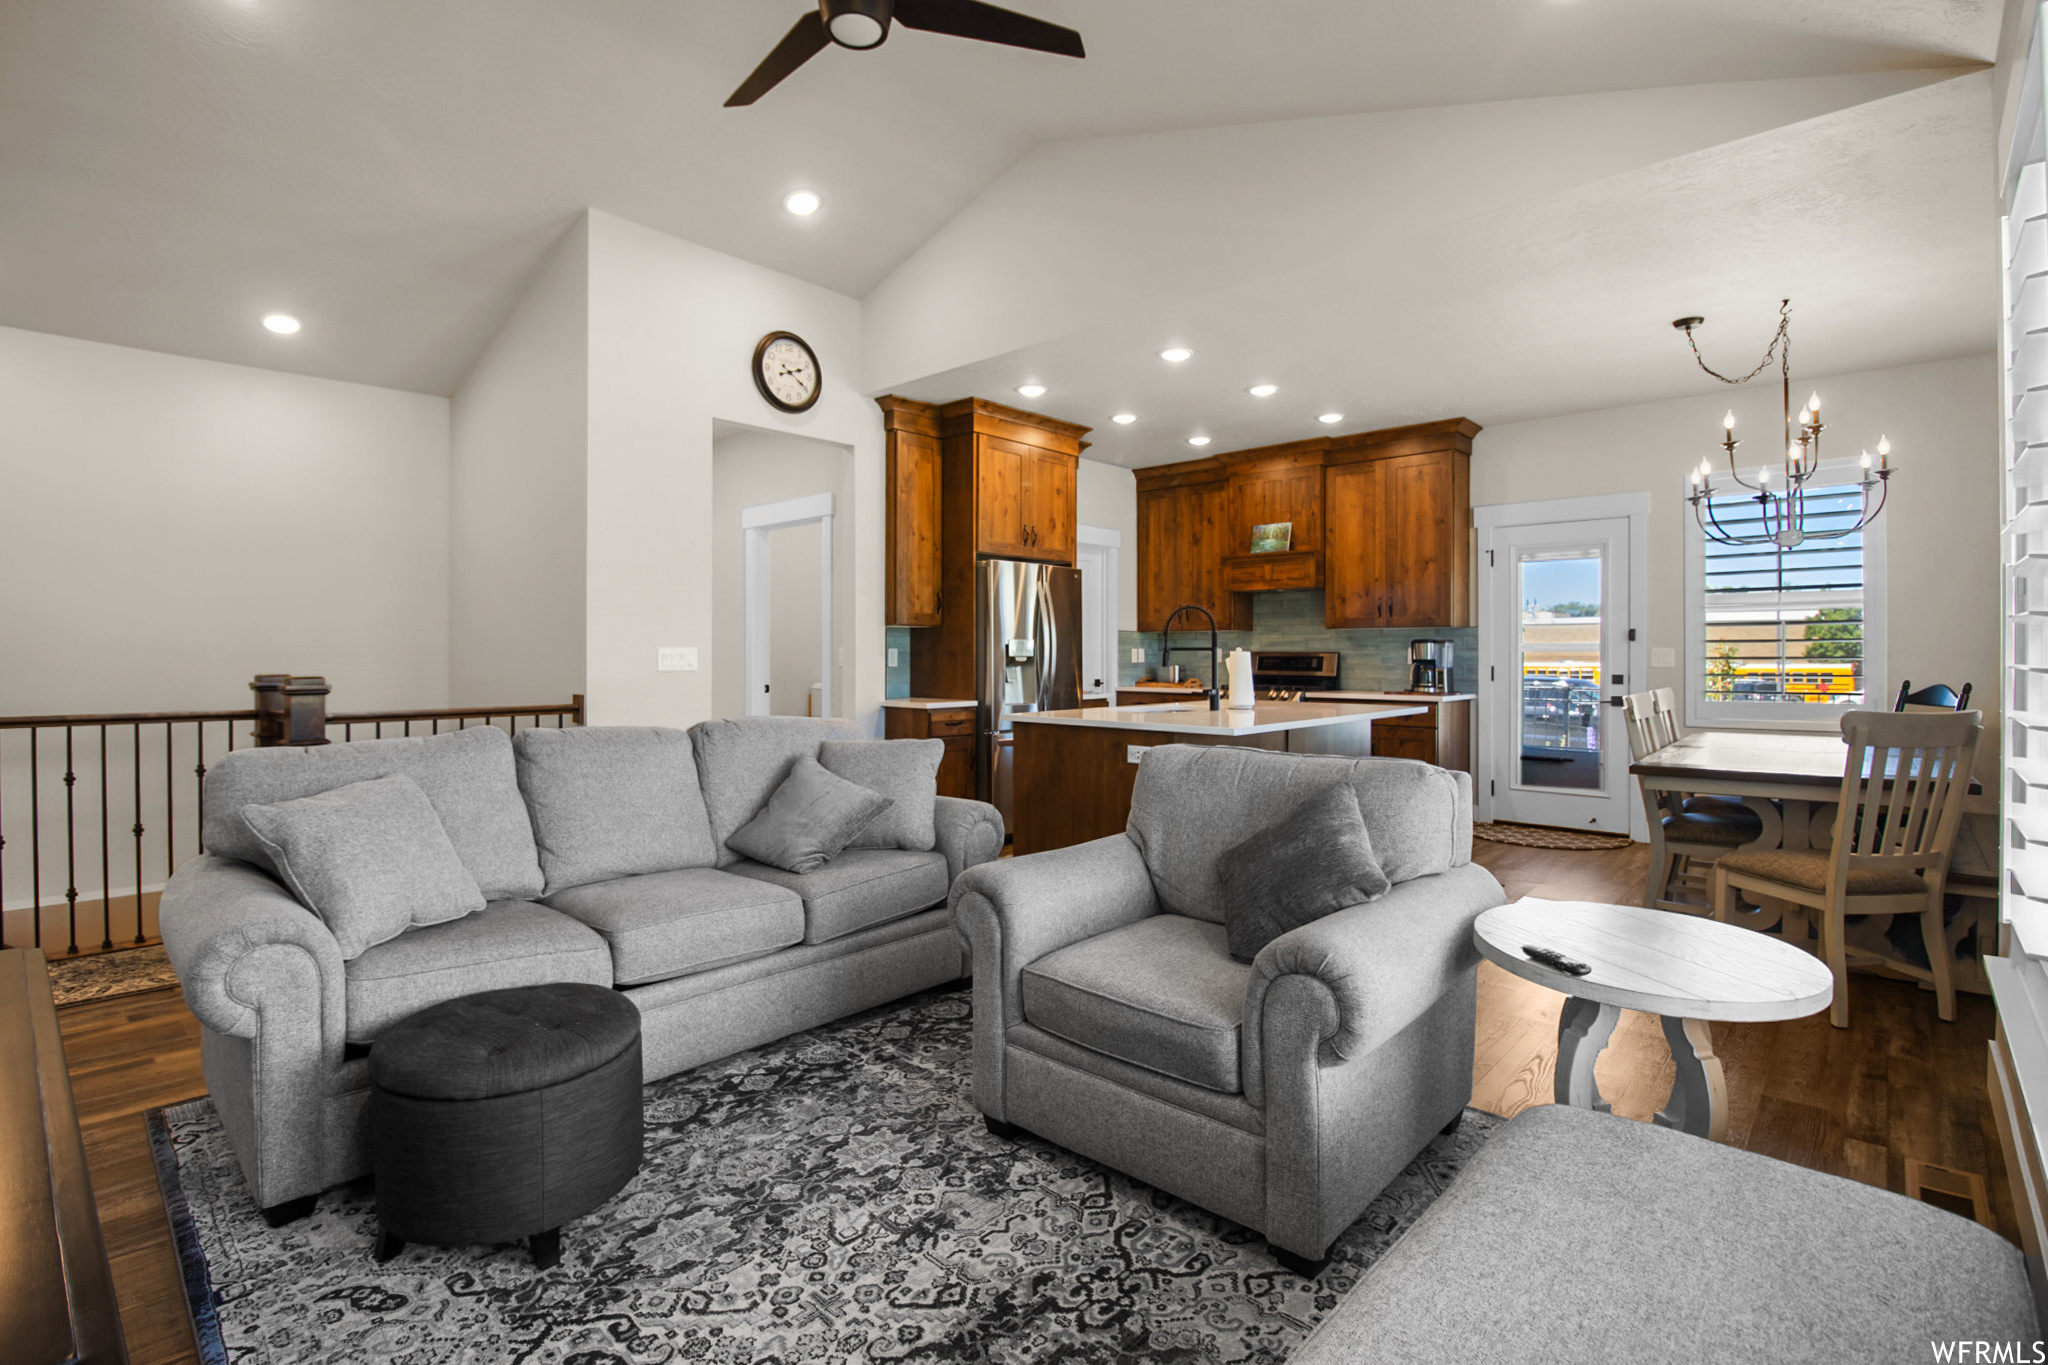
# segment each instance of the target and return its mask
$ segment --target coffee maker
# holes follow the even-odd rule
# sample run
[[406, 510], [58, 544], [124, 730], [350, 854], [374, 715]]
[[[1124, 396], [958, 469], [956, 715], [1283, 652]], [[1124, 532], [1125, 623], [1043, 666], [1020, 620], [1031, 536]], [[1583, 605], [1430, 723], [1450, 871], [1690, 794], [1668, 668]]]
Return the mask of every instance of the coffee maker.
[[1410, 678], [1408, 690], [1417, 693], [1447, 694], [1453, 691], [1453, 641], [1438, 639], [1418, 639], [1410, 642]]

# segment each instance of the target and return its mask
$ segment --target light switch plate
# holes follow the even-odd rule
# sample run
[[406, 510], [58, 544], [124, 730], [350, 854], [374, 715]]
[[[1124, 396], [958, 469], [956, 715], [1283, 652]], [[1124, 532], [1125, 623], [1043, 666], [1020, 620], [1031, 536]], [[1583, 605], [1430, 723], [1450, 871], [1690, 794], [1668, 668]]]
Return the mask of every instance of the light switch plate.
[[1145, 660], [1145, 650], [1141, 647], [1134, 647], [1130, 649], [1130, 662], [1134, 664], [1142, 664]]
[[1139, 764], [1148, 746], [1133, 744], [1127, 746], [1127, 762], [1134, 765]]
[[698, 650], [694, 647], [657, 647], [657, 671], [696, 671], [698, 667]]
[[887, 666], [891, 668], [897, 667], [899, 663], [899, 650], [896, 648], [887, 648]]
[[1653, 647], [1650, 651], [1650, 666], [1657, 668], [1676, 668], [1675, 647]]

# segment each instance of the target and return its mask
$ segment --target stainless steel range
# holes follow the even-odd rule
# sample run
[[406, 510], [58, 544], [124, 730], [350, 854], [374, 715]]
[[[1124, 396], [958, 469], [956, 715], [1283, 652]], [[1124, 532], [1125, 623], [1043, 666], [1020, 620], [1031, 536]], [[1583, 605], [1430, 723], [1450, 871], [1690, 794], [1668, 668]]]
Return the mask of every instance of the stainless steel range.
[[1335, 652], [1301, 652], [1255, 651], [1253, 655], [1253, 686], [1257, 695], [1263, 698], [1286, 700], [1303, 699], [1304, 694], [1339, 690], [1339, 655]]

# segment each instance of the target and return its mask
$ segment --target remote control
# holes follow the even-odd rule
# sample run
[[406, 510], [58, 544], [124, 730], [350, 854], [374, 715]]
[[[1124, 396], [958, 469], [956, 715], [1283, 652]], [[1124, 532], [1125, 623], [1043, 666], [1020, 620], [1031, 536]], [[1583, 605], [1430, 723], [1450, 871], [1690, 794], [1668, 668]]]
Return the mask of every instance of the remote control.
[[1534, 961], [1564, 973], [1577, 977], [1589, 974], [1592, 969], [1589, 964], [1573, 960], [1554, 950], [1534, 945], [1525, 945], [1523, 949], [1525, 956]]

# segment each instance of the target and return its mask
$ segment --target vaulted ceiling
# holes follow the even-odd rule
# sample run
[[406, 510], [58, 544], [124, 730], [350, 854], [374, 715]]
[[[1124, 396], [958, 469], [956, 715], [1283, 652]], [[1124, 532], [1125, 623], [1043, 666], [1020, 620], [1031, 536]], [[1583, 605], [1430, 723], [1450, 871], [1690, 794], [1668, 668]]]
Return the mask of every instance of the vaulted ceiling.
[[[1483, 421], [1684, 391], [1668, 371], [1670, 316], [1707, 312], [1703, 341], [1760, 350], [1777, 296], [1796, 296], [1802, 359], [1840, 369], [1989, 347], [1996, 288], [1988, 79], [2001, 11], [1991, 0], [1260, 0], [1012, 0], [1017, 7], [1082, 30], [1091, 55], [1080, 62], [900, 30], [874, 53], [829, 50], [751, 109], [720, 102], [803, 10], [795, 0], [0, 0], [0, 324], [433, 393], [454, 388], [555, 238], [588, 205], [868, 300], [867, 386], [947, 397], [1047, 382], [1043, 410], [1096, 425], [1121, 406], [1146, 416], [1097, 451], [1132, 464], [1187, 456], [1183, 427], [1212, 429], [1219, 448], [1300, 434], [1303, 412], [1333, 407], [1363, 426], [1466, 410]], [[252, 326], [272, 309], [300, 314], [307, 330], [284, 343]], [[824, 196], [815, 218], [793, 219], [779, 201], [800, 186]], [[1155, 351], [1178, 339], [1198, 357], [1169, 375]], [[1260, 378], [1283, 385], [1272, 401], [1244, 397]]]

